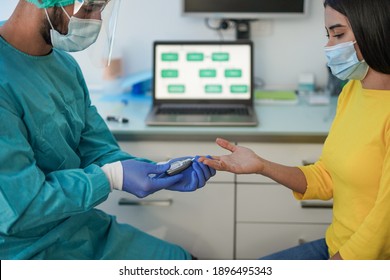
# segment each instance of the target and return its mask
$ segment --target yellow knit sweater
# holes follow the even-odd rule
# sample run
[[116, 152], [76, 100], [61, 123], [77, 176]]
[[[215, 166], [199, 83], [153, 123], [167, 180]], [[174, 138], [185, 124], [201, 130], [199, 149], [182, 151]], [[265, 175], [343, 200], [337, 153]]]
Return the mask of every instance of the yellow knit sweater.
[[297, 199], [318, 199], [327, 200], [333, 198], [334, 202], [332, 223], [326, 233], [326, 239], [331, 257], [338, 252], [345, 259], [390, 259], [390, 91], [363, 89], [360, 81], [350, 81], [344, 88], [339, 98], [336, 115], [322, 152], [321, 158], [313, 166], [299, 167], [304, 173], [308, 183], [306, 194], [293, 193]]

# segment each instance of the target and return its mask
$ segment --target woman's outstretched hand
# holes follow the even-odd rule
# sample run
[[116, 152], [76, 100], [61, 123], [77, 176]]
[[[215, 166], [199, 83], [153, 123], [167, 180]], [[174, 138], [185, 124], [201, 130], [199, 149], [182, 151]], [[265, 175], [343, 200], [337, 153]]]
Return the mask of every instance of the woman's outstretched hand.
[[231, 152], [231, 154], [219, 156], [212, 156], [212, 158], [201, 157], [199, 160], [205, 164], [219, 171], [225, 171], [237, 174], [248, 174], [257, 173], [261, 174], [261, 172], [264, 166], [262, 157], [261, 159], [255, 152], [254, 153], [251, 149], [235, 145], [226, 140], [221, 138], [217, 138], [216, 143], [221, 147]]

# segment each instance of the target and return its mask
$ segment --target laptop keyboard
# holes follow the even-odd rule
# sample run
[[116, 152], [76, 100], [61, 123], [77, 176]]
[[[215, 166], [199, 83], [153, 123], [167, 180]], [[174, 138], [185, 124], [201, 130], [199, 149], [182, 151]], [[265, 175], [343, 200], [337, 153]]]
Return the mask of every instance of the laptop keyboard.
[[165, 107], [163, 108], [159, 108], [157, 112], [157, 114], [175, 115], [249, 115], [249, 112], [247, 108], [242, 107], [238, 108], [234, 107], [212, 108], [196, 107], [189, 107], [181, 108], [177, 107], [171, 108]]

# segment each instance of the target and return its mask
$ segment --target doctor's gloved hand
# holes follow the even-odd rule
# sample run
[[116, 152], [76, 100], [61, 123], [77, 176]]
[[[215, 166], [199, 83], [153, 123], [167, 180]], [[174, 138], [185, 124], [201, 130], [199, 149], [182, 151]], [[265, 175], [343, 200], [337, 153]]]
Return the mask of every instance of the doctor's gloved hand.
[[[192, 165], [186, 169], [181, 172], [182, 178], [178, 181], [165, 189], [175, 191], [187, 192], [194, 191], [198, 189], [203, 187], [210, 178], [216, 174], [216, 170], [200, 162], [198, 162], [199, 156], [196, 156], [193, 160]], [[171, 159], [168, 163], [172, 163], [179, 160], [183, 160], [191, 157], [182, 157], [180, 158]]]
[[157, 191], [174, 185], [181, 181], [184, 177], [181, 173], [173, 176], [165, 176], [170, 165], [169, 163], [161, 164], [150, 163], [131, 159], [130, 160], [118, 161], [104, 165], [101, 169], [105, 174], [110, 184], [111, 189], [123, 190], [140, 198], [143, 198]]
[[123, 169], [123, 185], [122, 190], [132, 194], [140, 198], [145, 197], [155, 192], [168, 187], [176, 184], [181, 181], [184, 176], [182, 174], [178, 174], [173, 176], [161, 176], [167, 171], [170, 166], [169, 163], [162, 164], [158, 164], [150, 163], [134, 160], [126, 160], [121, 162]]

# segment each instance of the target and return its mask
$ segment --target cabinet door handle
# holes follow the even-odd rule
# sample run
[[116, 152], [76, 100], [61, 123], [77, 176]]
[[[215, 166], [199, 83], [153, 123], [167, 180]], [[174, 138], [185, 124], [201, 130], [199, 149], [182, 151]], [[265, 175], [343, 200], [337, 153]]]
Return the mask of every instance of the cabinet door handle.
[[172, 205], [173, 201], [172, 199], [160, 200], [134, 200], [125, 198], [121, 198], [118, 203], [119, 205], [126, 206], [153, 206], [168, 207]]
[[299, 238], [298, 241], [298, 245], [302, 245], [306, 243], [306, 240], [302, 238]]
[[311, 165], [315, 163], [314, 161], [304, 160], [302, 160], [302, 165], [305, 166]]
[[333, 204], [332, 202], [318, 201], [301, 201], [300, 204], [301, 204], [301, 208], [333, 208]]

